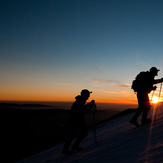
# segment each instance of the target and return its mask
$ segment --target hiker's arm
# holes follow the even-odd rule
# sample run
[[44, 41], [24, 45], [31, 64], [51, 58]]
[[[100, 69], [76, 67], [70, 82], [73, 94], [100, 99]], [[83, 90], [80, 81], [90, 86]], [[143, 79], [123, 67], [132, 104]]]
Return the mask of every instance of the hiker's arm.
[[154, 80], [153, 84], [157, 84], [163, 82], [163, 78], [159, 79]]

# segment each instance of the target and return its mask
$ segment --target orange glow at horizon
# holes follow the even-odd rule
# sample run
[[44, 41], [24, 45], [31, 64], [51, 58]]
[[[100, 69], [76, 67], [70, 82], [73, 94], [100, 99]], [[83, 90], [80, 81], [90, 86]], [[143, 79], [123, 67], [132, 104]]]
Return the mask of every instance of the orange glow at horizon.
[[160, 102], [160, 101], [159, 97], [155, 96], [153, 96], [151, 103], [156, 103]]
[[[50, 90], [51, 89], [44, 90], [46, 89], [39, 90], [37, 89], [33, 90], [29, 89], [25, 88], [27, 89], [12, 89], [2, 90], [1, 93], [2, 93], [0, 96], [0, 101], [46, 101], [53, 102], [51, 101], [62, 102], [71, 102], [75, 101], [75, 97], [78, 95], [80, 95], [80, 90], [73, 90], [75, 91], [66, 90], [66, 91], [62, 89], [60, 90], [56, 89]], [[95, 92], [91, 94], [90, 97], [87, 102], [94, 100], [99, 103], [104, 103], [123, 104], [137, 104], [137, 101], [135, 97], [135, 94], [125, 94], [121, 95], [104, 94], [100, 92]]]
[[[47, 98], [49, 97], [44, 98], [46, 97], [26, 97], [24, 96], [20, 97], [16, 96], [13, 98], [14, 97], [10, 98], [12, 97], [8, 98], [10, 97], [6, 98], [0, 98], [0, 101], [30, 101], [33, 102], [31, 101], [35, 102], [34, 101], [38, 102], [36, 101], [40, 102], [38, 101], [43, 102], [73, 102], [75, 101], [75, 97], [71, 97], [67, 98], [68, 97], [62, 98], [57, 98], [55, 95], [53, 99], [52, 97]], [[137, 101], [131, 101], [119, 99], [115, 100], [99, 100], [95, 98], [91, 98], [86, 101], [89, 102], [94, 99], [95, 99], [95, 102], [98, 103], [104, 103], [108, 104], [106, 103], [119, 104], [132, 104], [130, 105], [134, 104], [133, 105], [137, 104]]]

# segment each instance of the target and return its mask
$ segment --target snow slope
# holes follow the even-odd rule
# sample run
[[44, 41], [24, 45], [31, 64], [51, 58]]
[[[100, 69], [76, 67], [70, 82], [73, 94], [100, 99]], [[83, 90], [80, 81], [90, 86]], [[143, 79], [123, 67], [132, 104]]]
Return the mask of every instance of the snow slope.
[[[65, 156], [61, 154], [62, 146], [63, 148], [63, 143], [56, 146], [48, 150], [23, 160], [19, 161], [19, 163], [47, 163], [45, 162], [52, 163], [81, 163], [85, 162], [85, 163], [89, 162], [98, 163], [100, 162], [105, 163], [144, 163], [159, 163], [163, 162], [163, 108], [161, 105], [157, 112], [157, 116], [154, 121], [155, 113], [155, 109], [151, 109], [148, 117], [153, 119], [152, 124], [149, 124], [136, 128], [129, 123], [129, 121], [134, 113], [131, 113], [96, 126], [97, 142], [98, 143], [94, 143], [94, 133], [91, 128], [87, 137], [80, 146], [84, 146], [84, 150], [80, 151], [80, 152]], [[140, 123], [140, 117], [139, 120]]]

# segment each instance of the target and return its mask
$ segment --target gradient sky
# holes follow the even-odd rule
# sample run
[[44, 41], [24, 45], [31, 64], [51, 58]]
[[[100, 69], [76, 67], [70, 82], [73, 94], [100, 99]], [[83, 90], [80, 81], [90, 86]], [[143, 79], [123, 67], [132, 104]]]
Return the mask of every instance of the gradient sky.
[[86, 88], [93, 91], [91, 98], [100, 101], [125, 102], [127, 103], [136, 101], [136, 96], [130, 88], [132, 81], [140, 71], [147, 71], [153, 66], [157, 66], [160, 70], [158, 78], [163, 77], [163, 1], [159, 0], [1, 0], [0, 3], [0, 93], [0, 100], [16, 100], [49, 101], [73, 101], [75, 96], [80, 93], [81, 89]]

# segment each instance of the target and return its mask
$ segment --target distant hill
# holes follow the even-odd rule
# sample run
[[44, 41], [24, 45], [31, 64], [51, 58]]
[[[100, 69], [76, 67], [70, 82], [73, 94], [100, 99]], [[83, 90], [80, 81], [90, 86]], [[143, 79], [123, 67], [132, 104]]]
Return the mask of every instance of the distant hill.
[[34, 104], [24, 104], [10, 103], [0, 103], [0, 107], [48, 107], [48, 105]]

